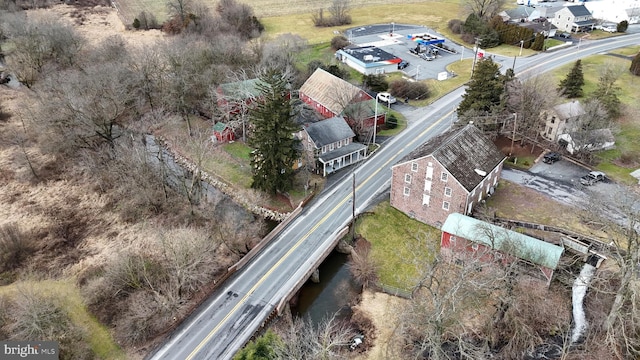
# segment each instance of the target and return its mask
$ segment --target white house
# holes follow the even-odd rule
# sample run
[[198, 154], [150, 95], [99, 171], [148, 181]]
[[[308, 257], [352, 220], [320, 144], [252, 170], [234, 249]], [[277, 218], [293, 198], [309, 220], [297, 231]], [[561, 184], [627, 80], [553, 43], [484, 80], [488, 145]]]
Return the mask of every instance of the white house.
[[584, 3], [584, 5], [592, 14], [594, 18], [607, 22], [619, 23], [622, 21], [626, 21], [630, 24], [640, 23], [640, 0], [602, 0], [600, 1], [589, 1]]
[[557, 27], [560, 31], [573, 32], [578, 32], [591, 30], [597, 24], [590, 11], [583, 5], [574, 5], [572, 6], [567, 6], [557, 11], [551, 21], [553, 25]]
[[615, 138], [609, 129], [598, 129], [585, 132], [577, 132], [560, 134], [558, 138], [559, 144], [566, 146], [566, 149], [571, 155], [581, 150], [592, 151], [611, 149], [615, 146]]

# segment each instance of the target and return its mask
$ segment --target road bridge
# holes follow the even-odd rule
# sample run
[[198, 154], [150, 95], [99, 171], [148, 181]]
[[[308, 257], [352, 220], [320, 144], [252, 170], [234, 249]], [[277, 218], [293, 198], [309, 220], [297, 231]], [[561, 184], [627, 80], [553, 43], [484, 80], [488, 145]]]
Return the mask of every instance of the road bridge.
[[[354, 208], [356, 214], [360, 213], [380, 194], [389, 190], [392, 166], [415, 148], [449, 128], [451, 124], [450, 117], [454, 112], [464, 93], [464, 88], [458, 88], [415, 114], [405, 131], [389, 141], [368, 160], [353, 171], [355, 187], [351, 178], [345, 178], [335, 184], [326, 194], [322, 194], [313, 205], [305, 209], [250, 261], [233, 275], [206, 301], [171, 334], [163, 344], [150, 355], [150, 359], [231, 359], [245, 344], [286, 296], [305, 276], [314, 259], [318, 259], [351, 220]], [[634, 34], [597, 41], [583, 41], [579, 49], [567, 49], [520, 59], [515, 71], [519, 77], [526, 78], [574, 61], [582, 57], [626, 46], [637, 45], [640, 35]]]

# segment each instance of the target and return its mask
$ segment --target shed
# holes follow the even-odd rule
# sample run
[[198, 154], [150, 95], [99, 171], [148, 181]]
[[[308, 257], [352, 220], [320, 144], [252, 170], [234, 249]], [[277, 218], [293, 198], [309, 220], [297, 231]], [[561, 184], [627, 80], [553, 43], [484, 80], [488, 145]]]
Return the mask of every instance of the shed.
[[235, 140], [235, 135], [233, 131], [230, 126], [226, 123], [222, 122], [217, 122], [213, 127], [213, 136], [216, 142], [220, 142], [222, 143], [231, 141]]

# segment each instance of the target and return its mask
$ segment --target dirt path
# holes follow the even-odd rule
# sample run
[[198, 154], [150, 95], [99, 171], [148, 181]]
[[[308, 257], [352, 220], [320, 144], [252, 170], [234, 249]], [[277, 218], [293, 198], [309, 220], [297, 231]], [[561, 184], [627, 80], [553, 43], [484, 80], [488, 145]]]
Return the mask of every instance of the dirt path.
[[356, 308], [366, 314], [372, 321], [376, 329], [376, 335], [373, 346], [364, 354], [356, 358], [358, 360], [383, 360], [389, 358], [388, 351], [392, 335], [396, 327], [398, 316], [397, 309], [403, 308], [405, 304], [408, 300], [378, 292], [365, 291], [362, 295], [362, 299], [360, 304]]

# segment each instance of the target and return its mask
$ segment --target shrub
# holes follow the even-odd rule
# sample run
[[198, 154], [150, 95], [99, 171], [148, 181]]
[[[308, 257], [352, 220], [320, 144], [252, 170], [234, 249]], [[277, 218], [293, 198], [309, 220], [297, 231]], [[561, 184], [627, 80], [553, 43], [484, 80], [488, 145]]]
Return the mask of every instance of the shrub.
[[448, 23], [448, 28], [455, 34], [461, 34], [463, 31], [463, 22], [459, 19], [451, 19]]
[[337, 65], [330, 65], [323, 69], [330, 73], [337, 77], [338, 77], [344, 80], [348, 80], [350, 76], [348, 70], [344, 69]]
[[140, 27], [140, 20], [137, 18], [135, 18], [132, 25], [134, 29], [139, 29]]
[[333, 37], [331, 41], [331, 45], [332, 49], [337, 50], [341, 49], [349, 45], [351, 45], [350, 44], [349, 40], [345, 37], [341, 35], [340, 35]]
[[389, 129], [393, 129], [397, 127], [398, 123], [397, 118], [392, 114], [388, 114], [386, 118], [386, 128]]
[[34, 250], [32, 242], [15, 223], [10, 223], [0, 226], [0, 270], [3, 271], [11, 270], [17, 268]]
[[637, 76], [640, 76], [640, 51], [633, 59], [631, 63], [630, 70], [631, 73]]
[[617, 32], [626, 32], [627, 28], [628, 30], [628, 25], [629, 25], [628, 21], [624, 20], [617, 24]]
[[419, 82], [411, 82], [403, 79], [394, 81], [390, 85], [390, 93], [399, 98], [407, 98], [411, 99], [420, 100], [425, 99], [429, 97], [429, 90], [426, 84]]
[[389, 84], [386, 79], [384, 75], [380, 74], [373, 74], [369, 75], [363, 75], [363, 82], [364, 86], [373, 91], [377, 92], [381, 92], [385, 91], [389, 88]]

